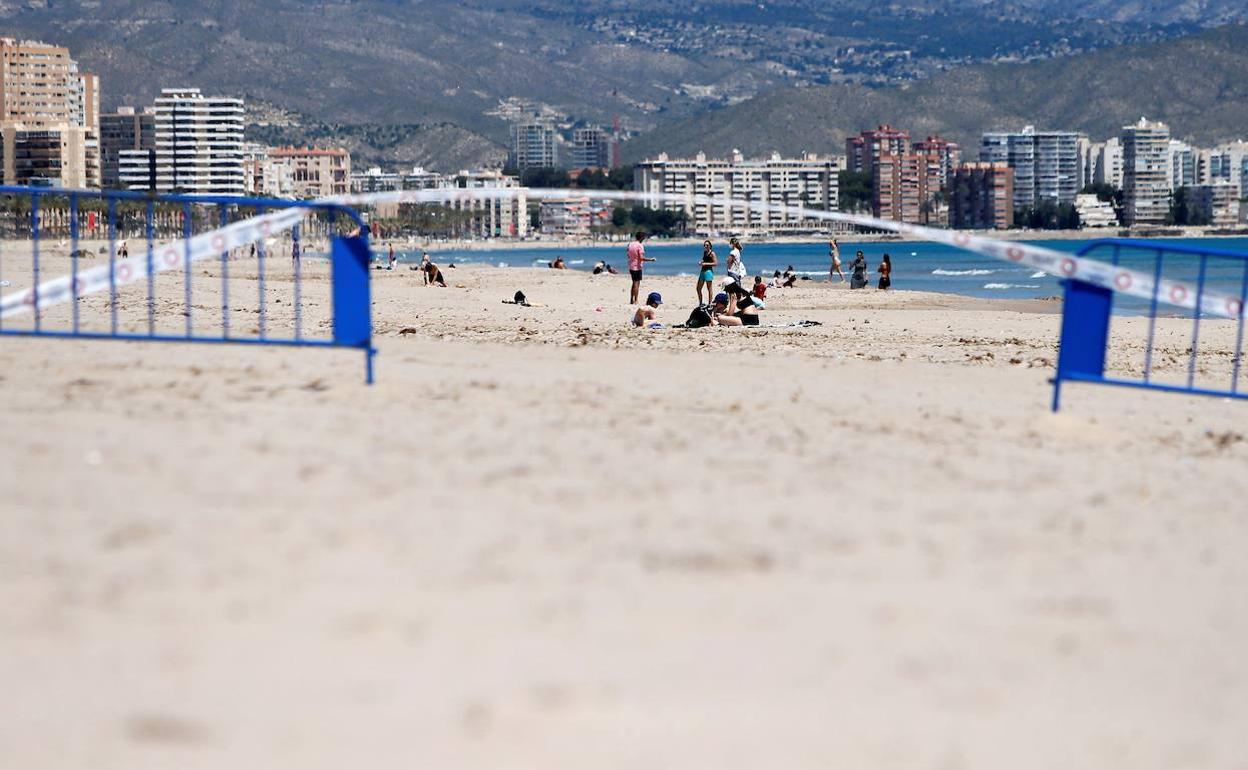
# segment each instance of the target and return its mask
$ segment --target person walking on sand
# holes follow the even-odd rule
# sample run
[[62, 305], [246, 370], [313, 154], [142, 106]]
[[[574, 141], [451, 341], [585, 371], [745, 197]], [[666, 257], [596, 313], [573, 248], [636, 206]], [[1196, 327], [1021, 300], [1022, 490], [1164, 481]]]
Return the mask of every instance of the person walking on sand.
[[397, 257], [393, 243], [389, 244], [388, 259], [388, 270], [394, 270], [397, 262]]
[[637, 305], [641, 283], [643, 278], [643, 267], [645, 262], [652, 262], [656, 259], [645, 256], [644, 243], [648, 235], [643, 231], [638, 231], [635, 235], [635, 240], [629, 244], [627, 251], [628, 266], [631, 278], [630, 305]]
[[865, 257], [862, 251], [857, 251], [855, 258], [851, 265], [850, 289], [859, 289], [866, 288], [869, 282], [866, 276], [868, 267]]
[[717, 256], [714, 251], [712, 242], [708, 240], [703, 242], [703, 249], [699, 269], [699, 273], [696, 290], [699, 304], [703, 304], [702, 292], [704, 286], [706, 290], [706, 304], [710, 304], [713, 294], [714, 270], [717, 264]]
[[742, 247], [740, 242], [736, 237], [730, 238], [730, 250], [728, 255], [726, 268], [727, 274], [739, 284], [743, 284], [747, 273], [742, 257]]
[[838, 241], [834, 238], [829, 241], [829, 255], [831, 263], [829, 273], [830, 283], [834, 277], [838, 277], [841, 283], [846, 281], [842, 271], [842, 265]]
[[891, 272], [892, 268], [890, 255], [885, 253], [879, 266], [877, 271], [880, 276], [878, 286], [878, 290], [888, 290], [891, 286]]

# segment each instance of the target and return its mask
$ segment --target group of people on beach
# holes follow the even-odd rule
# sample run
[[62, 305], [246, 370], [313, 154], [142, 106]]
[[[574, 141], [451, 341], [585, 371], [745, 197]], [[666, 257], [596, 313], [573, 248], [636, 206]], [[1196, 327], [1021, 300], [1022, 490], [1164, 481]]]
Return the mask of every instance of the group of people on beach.
[[[711, 240], [704, 241], [698, 269], [695, 291], [698, 304], [686, 325], [759, 326], [759, 311], [764, 310], [767, 288], [792, 288], [800, 278], [791, 264], [785, 271], [776, 270], [770, 284], [765, 283], [761, 275], [754, 275], [752, 285], [747, 289], [748, 272], [742, 256], [743, 248], [739, 239], [734, 237], [729, 239], [729, 249], [725, 263], [725, 274], [719, 292], [715, 293], [715, 280], [719, 259]], [[648, 236], [645, 232], [637, 232], [626, 250], [631, 281], [629, 295], [630, 305], [637, 306], [646, 263], [657, 260], [646, 255], [644, 243]], [[640, 327], [657, 324], [657, 309], [663, 304], [659, 292], [652, 292], [632, 316], [632, 325]], [[863, 251], [858, 251], [850, 267], [851, 275], [848, 281], [852, 290], [869, 286], [867, 275], [869, 267]], [[833, 238], [829, 243], [829, 280], [847, 281], [842, 271], [839, 243]], [[885, 253], [876, 271], [879, 275], [878, 289], [886, 290], [891, 287], [891, 256]]]
[[[869, 284], [867, 273], [869, 266], [863, 252], [859, 250], [850, 266], [851, 274], [849, 281], [851, 289], [859, 289], [866, 288]], [[845, 282], [846, 278], [842, 272], [842, 265], [839, 244], [835, 238], [829, 241], [829, 257], [830, 261], [829, 280], [839, 278], [839, 282]], [[876, 271], [879, 275], [878, 290], [888, 290], [891, 286], [891, 273], [892, 269], [891, 256], [885, 252]]]

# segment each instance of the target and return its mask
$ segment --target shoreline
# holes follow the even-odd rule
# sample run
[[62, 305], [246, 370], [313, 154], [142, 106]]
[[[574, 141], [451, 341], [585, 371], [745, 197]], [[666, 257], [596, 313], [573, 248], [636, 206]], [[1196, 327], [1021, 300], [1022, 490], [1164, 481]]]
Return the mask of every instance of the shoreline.
[[[963, 231], [972, 236], [993, 238], [1004, 241], [1074, 241], [1107, 238], [1130, 238], [1163, 240], [1180, 239], [1223, 239], [1248, 238], [1248, 228], [1238, 233], [1212, 233], [1190, 228], [1158, 233], [1147, 231], [1133, 234], [1122, 227], [1078, 230], [971, 230]], [[629, 238], [613, 240], [571, 238], [567, 239], [546, 238], [529, 240], [455, 240], [422, 242], [417, 238], [393, 239], [377, 238], [375, 247], [406, 244], [414, 244], [408, 247], [436, 251], [460, 251], [465, 252], [492, 251], [584, 249], [617, 249], [627, 246]], [[927, 243], [932, 241], [898, 234], [852, 233], [834, 235], [844, 243]], [[816, 237], [787, 236], [753, 240], [745, 236], [748, 242], [755, 245], [825, 244], [830, 236]], [[647, 242], [655, 246], [697, 246], [705, 239], [701, 237], [653, 238]], [[724, 240], [716, 236], [713, 241]]]

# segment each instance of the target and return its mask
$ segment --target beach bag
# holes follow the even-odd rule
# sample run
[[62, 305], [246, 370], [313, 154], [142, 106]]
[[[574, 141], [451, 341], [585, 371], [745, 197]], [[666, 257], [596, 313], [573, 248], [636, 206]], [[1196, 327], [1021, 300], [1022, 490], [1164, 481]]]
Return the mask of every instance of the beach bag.
[[710, 325], [712, 317], [709, 307], [705, 305], [698, 305], [692, 312], [685, 324], [686, 328], [702, 328]]

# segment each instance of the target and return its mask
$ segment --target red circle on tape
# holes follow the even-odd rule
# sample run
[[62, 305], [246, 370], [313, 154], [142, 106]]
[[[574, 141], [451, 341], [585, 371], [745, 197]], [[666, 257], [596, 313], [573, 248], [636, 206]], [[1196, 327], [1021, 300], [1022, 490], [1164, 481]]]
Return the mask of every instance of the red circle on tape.
[[1120, 290], [1124, 290], [1129, 289], [1133, 282], [1130, 273], [1124, 271], [1116, 275], [1114, 281], [1115, 286]]
[[1020, 247], [1015, 246], [1007, 249], [1006, 255], [1009, 260], [1017, 262], [1022, 260], [1026, 253]]
[[1180, 285], [1176, 285], [1171, 288], [1169, 296], [1172, 302], [1179, 303], [1184, 301], [1188, 294], [1186, 287]]
[[117, 271], [117, 277], [124, 281], [129, 279], [132, 274], [132, 267], [128, 264], [122, 264]]
[[23, 301], [24, 304], [29, 305], [34, 305], [36, 300], [36, 292], [32, 288], [27, 294]]
[[214, 236], [212, 240], [212, 245], [214, 249], [219, 251], [224, 249], [225, 243], [225, 238], [219, 234]]
[[168, 248], [162, 254], [162, 258], [166, 266], [173, 267], [177, 262], [177, 252], [172, 248]]
[[1078, 269], [1078, 263], [1075, 259], [1067, 257], [1062, 260], [1060, 264], [1060, 271], [1068, 277], [1074, 275]]
[[953, 236], [953, 240], [956, 245], [964, 247], [970, 243], [970, 237], [964, 234], [957, 234]]
[[271, 230], [271, 221], [265, 220], [260, 223], [259, 228], [262, 235], [266, 236], [270, 234]]
[[1229, 299], [1227, 302], [1227, 308], [1229, 315], [1235, 317], [1239, 316], [1242, 311], [1242, 303], [1236, 299]]

